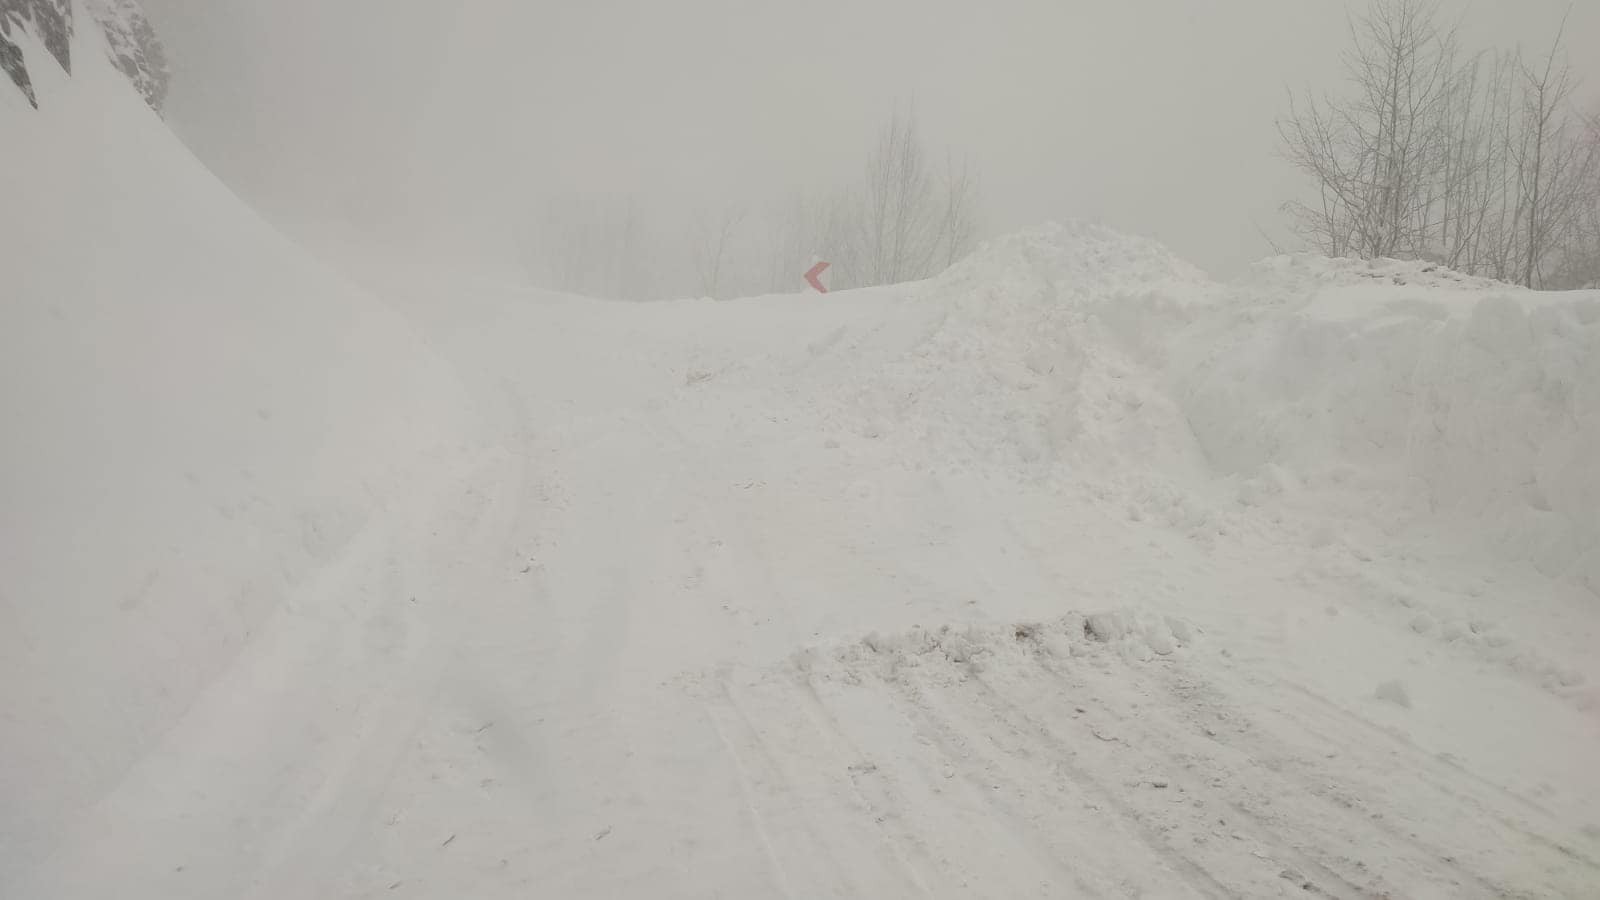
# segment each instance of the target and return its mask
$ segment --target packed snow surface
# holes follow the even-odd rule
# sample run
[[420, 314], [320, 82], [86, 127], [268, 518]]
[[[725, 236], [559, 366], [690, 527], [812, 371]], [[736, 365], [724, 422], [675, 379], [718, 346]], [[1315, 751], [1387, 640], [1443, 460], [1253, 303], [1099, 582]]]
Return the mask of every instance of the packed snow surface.
[[43, 113], [0, 91], [7, 146], [32, 164], [2, 167], [0, 443], [0, 896], [25, 898], [1020, 897], [1596, 897], [1600, 877], [1600, 295], [1530, 293], [1411, 264], [1276, 258], [1235, 283], [1217, 283], [1153, 243], [1090, 225], [1049, 226], [994, 242], [938, 279], [894, 288], [716, 302], [608, 303], [409, 272], [364, 269], [357, 289], [273, 234], [195, 164], [109, 68], [44, 84]]

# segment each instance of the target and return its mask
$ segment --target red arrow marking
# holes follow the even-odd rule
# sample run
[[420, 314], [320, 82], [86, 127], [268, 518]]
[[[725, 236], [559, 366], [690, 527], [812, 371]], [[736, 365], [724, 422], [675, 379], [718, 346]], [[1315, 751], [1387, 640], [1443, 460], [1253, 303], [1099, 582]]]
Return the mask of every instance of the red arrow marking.
[[820, 293], [828, 293], [827, 289], [819, 280], [820, 275], [829, 268], [830, 263], [824, 261], [818, 263], [805, 273], [805, 280], [816, 290]]

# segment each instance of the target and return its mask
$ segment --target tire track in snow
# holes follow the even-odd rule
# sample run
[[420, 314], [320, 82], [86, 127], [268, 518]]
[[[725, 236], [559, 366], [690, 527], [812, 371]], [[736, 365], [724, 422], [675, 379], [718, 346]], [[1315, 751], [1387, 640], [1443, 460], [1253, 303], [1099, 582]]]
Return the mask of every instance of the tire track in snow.
[[[1171, 748], [1175, 743], [1201, 747], [1201, 757], [1214, 770], [1236, 775], [1205, 743], [1224, 746], [1245, 762], [1252, 777], [1273, 784], [1273, 790], [1245, 788], [1246, 798], [1227, 801], [1237, 812], [1258, 822], [1271, 843], [1295, 853], [1302, 865], [1317, 868], [1364, 896], [1397, 888], [1361, 888], [1357, 882], [1369, 869], [1359, 855], [1372, 844], [1371, 830], [1380, 832], [1390, 844], [1404, 845], [1417, 852], [1403, 867], [1409, 871], [1425, 870], [1454, 885], [1451, 896], [1459, 896], [1462, 882], [1471, 883], [1486, 897], [1535, 897], [1465, 864], [1461, 859], [1504, 852], [1503, 835], [1482, 835], [1474, 852], [1453, 851], [1389, 821], [1415, 811], [1435, 817], [1415, 824], [1442, 828], [1453, 823], [1476, 823], [1490, 817], [1520, 837], [1594, 868], [1581, 855], [1511, 820], [1480, 799], [1455, 788], [1430, 774], [1442, 764], [1398, 735], [1322, 701], [1348, 721], [1380, 736], [1379, 746], [1349, 741], [1319, 729], [1307, 716], [1276, 708], [1247, 715], [1210, 682], [1195, 680], [1180, 688], [1176, 672], [1153, 670], [1158, 674], [1149, 681], [1164, 689], [1171, 703], [1157, 704], [1155, 716], [1178, 720], [1165, 728], [1140, 723], [1141, 719], [1123, 718], [1123, 726], [1140, 729], [1140, 746], [1163, 756], [1177, 766], [1194, 766], [1194, 757], [1183, 758]], [[1312, 738], [1307, 743], [1323, 749], [1323, 756], [1359, 760], [1357, 775], [1368, 772], [1392, 782], [1396, 769], [1370, 762], [1384, 748], [1403, 745], [1415, 758], [1401, 769], [1407, 781], [1421, 782], [1434, 794], [1423, 801], [1398, 806], [1382, 802], [1396, 794], [1396, 783], [1353, 782], [1351, 773], [1318, 770], [1305, 747], [1296, 748], [1266, 730], [1259, 721], [1268, 712], [1284, 720], [1290, 732]], [[1304, 830], [1310, 809], [1301, 806], [1293, 819], [1268, 811], [1274, 797], [1299, 796], [1316, 798], [1324, 811], [1345, 824], [1294, 845], [1285, 844], [1286, 836]], [[1225, 737], [1229, 729], [1213, 729], [1198, 718], [1198, 709], [1243, 725], [1232, 730], [1250, 735], [1246, 741]], [[1340, 875], [1326, 848], [1337, 841], [1351, 853], [1340, 861], [1360, 871]], [[1073, 680], [1048, 661], [1040, 660], [1042, 668], [1065, 684]], [[1298, 694], [1308, 693], [1298, 685], [1286, 686]], [[1209, 695], [1196, 703], [1196, 692]], [[1337, 754], [1326, 753], [1328, 747], [1340, 748]]]
[[[1027, 765], [1039, 755], [1027, 746], [1025, 736], [1009, 727], [994, 728], [992, 722], [970, 722], [967, 729], [957, 723], [968, 714], [963, 706], [929, 698], [924, 690], [899, 683], [890, 688], [910, 708], [922, 734], [932, 734], [949, 755], [966, 761], [978, 757], [985, 779], [980, 779], [969, 769], [963, 776], [980, 789], [988, 782], [1005, 780], [1005, 792], [1000, 784], [992, 784], [996, 797], [990, 802], [1014, 821], [1027, 823], [1016, 830], [1026, 835], [1040, 853], [1072, 876], [1070, 859], [1096, 857], [1092, 847], [1077, 846], [1064, 853], [1037, 836], [1042, 833], [1074, 835], [1089, 827], [1101, 832], [1126, 830], [1129, 843], [1143, 847], [1202, 897], [1226, 897], [1220, 885], [1157, 838], [1109, 793], [1105, 785], [1065, 761], [1065, 757], [1050, 762], [1043, 773]], [[1083, 822], [1063, 812], [1074, 807], [1097, 812], [1109, 805], [1123, 827], [1118, 829], [1103, 821]], [[1034, 792], [1042, 785], [1052, 786], [1055, 780], [1049, 776], [1062, 776], [1078, 789], [1078, 798], [1054, 788], [1042, 796]], [[1025, 808], [1020, 810], [999, 798], [1003, 794], [1015, 795]], [[1008, 744], [1001, 736], [1015, 739]]]
[[[1463, 817], [1469, 821], [1489, 819], [1519, 837], [1581, 865], [1596, 876], [1600, 876], [1600, 865], [1591, 857], [1571, 845], [1552, 838], [1474, 795], [1469, 788], [1453, 785], [1452, 781], [1470, 783], [1549, 817], [1549, 813], [1530, 800], [1489, 782], [1457, 763], [1428, 754], [1407, 739], [1337, 706], [1325, 698], [1296, 684], [1289, 689], [1317, 704], [1329, 717], [1346, 726], [1358, 728], [1377, 737], [1385, 745], [1405, 752], [1416, 761], [1406, 768], [1407, 775], [1459, 806], [1468, 807], [1472, 815]], [[1272, 712], [1328, 745], [1354, 749], [1361, 746], [1340, 739], [1340, 730], [1332, 721], [1320, 722], [1305, 714], [1279, 708]], [[1414, 836], [1385, 824], [1396, 838], [1446, 856], [1444, 849], [1422, 843]], [[1364, 796], [1386, 797], [1389, 791], [1363, 784]], [[1473, 876], [1512, 896], [1523, 896], [1483, 876]], [[1434, 770], [1449, 768], [1453, 777], [1436, 777]], [[1417, 810], [1438, 809], [1432, 804], [1412, 807]], [[1309, 776], [1301, 772], [1300, 777], [1309, 782]]]
[[[870, 813], [870, 804], [841, 773], [859, 763], [830, 757], [827, 748], [802, 757], [774, 746], [774, 732], [783, 729], [782, 736], [804, 737], [805, 729], [792, 736], [794, 722], [768, 709], [752, 713], [750, 700], [741, 700], [729, 679], [719, 678], [717, 697], [704, 700], [722, 735], [732, 737], [715, 707], [719, 707], [738, 723], [739, 741], [727, 740], [729, 751], [750, 787], [747, 797], [751, 815], [762, 822], [775, 868], [782, 876], [790, 896], [814, 896], [819, 891], [846, 896], [887, 896], [930, 895], [926, 885], [880, 822], [862, 823], [862, 812]], [[888, 845], [894, 866], [886, 866], [863, 851], [874, 844]], [[825, 882], [795, 893], [800, 870]], [[812, 863], [802, 868], [781, 862], [785, 851]], [[814, 865], [817, 858], [825, 858], [833, 865], [825, 867]], [[773, 833], [790, 837], [790, 841], [771, 841]], [[856, 837], [877, 839], [856, 842]], [[799, 842], [801, 847], [783, 846]], [[832, 883], [830, 876], [844, 883]], [[854, 797], [840, 796], [853, 791]]]
[[[1194, 758], [1171, 751], [1167, 746], [1176, 735], [1139, 728], [1139, 716], [1124, 714], [1101, 702], [1089, 700], [1091, 704], [1100, 706], [1118, 735], [1107, 742], [1130, 748], [1129, 755], [1148, 763], [1153, 752], [1169, 764], [1163, 768], [1166, 772], [1191, 771], [1196, 767]], [[1250, 814], [1256, 826], [1251, 837], [1257, 842], [1274, 845], [1282, 854], [1293, 856], [1301, 868], [1308, 868], [1339, 887], [1339, 892], [1299, 879], [1301, 889], [1328, 896], [1373, 896], [1369, 891], [1329, 868], [1323, 861], [1309, 858], [1299, 848], [1290, 848], [1267, 823]], [[1024, 728], [1038, 731], [1057, 751], [1070, 756], [1074, 752], [1069, 741], [1059, 735], [1051, 722], [1063, 719], [1061, 714], [1039, 716], [978, 674], [971, 679], [983, 694], [982, 704], [996, 710], [1011, 709]], [[1154, 808], [1141, 808], [1130, 800], [1118, 807], [1123, 816], [1142, 823], [1148, 833], [1158, 835], [1165, 830], [1175, 830], [1179, 825], [1168, 821]], [[1166, 847], [1201, 873], [1224, 896], [1237, 896], [1241, 890], [1239, 883], [1223, 884], [1224, 875], [1213, 874], [1210, 868], [1158, 837]], [[1216, 802], [1210, 791], [1200, 789], [1192, 792], [1207, 795], [1192, 801], [1208, 807]], [[1198, 830], [1209, 816], [1189, 814], [1187, 825]], [[1128, 740], [1126, 736], [1135, 729], [1141, 732], [1137, 740]], [[1101, 726], [1090, 729], [1098, 740], [1106, 740], [1099, 734]], [[1273, 876], [1282, 880], [1285, 874], [1281, 871]], [[1244, 813], [1243, 809], [1230, 803], [1230, 807]], [[1093, 779], [1103, 785], [1104, 779]]]
[[[784, 670], [762, 683], [776, 698], [765, 709], [796, 705], [812, 708], [811, 737], [818, 744], [843, 742], [855, 748], [850, 755], [874, 761], [857, 772], [884, 786], [879, 796], [886, 817], [909, 828], [922, 827], [928, 833], [908, 836], [912, 846], [929, 847], [945, 842], [948, 855], [967, 857], [967, 869], [946, 863], [949, 877], [991, 888], [1010, 883], [992, 896], [1014, 896], [1047, 885], [1073, 884], [1080, 895], [1122, 894], [1136, 889], [1125, 871], [1170, 870], [1161, 883], [1170, 884], [1175, 875], [1199, 896], [1222, 897], [1231, 893], [1196, 864], [1167, 845], [1146, 821], [1118, 801], [1113, 790], [1085, 772], [1063, 772], [1064, 759], [1042, 762], [1044, 747], [1015, 728], [997, 727], [972, 698], [912, 675], [879, 679], [875, 673], [849, 669], [835, 673]], [[1104, 836], [1105, 823], [1082, 811], [1086, 797], [1114, 810], [1127, 834], [1111, 840]], [[986, 870], [974, 875], [974, 854], [1004, 856], [1012, 869], [1028, 858], [1027, 872]], [[814, 765], [806, 747], [783, 744], [797, 765]], [[960, 808], [972, 822], [953, 842], [946, 823], [964, 820]], [[1098, 868], [1092, 862], [1116, 857], [1124, 865]], [[953, 777], [959, 773], [963, 796], [951, 795]], [[1076, 790], [1064, 791], [1055, 784], [1063, 773]], [[770, 719], [753, 719], [751, 728], [777, 727]], [[840, 674], [844, 684], [832, 691], [828, 674]], [[946, 787], [916, 792], [913, 787], [943, 782]]]
[[726, 694], [778, 780], [751, 805], [768, 809], [826, 798], [810, 827], [835, 825], [842, 806], [883, 826], [874, 836], [911, 872], [927, 873], [927, 896], [1019, 896], [1039, 889], [1093, 896], [1181, 889], [1201, 897], [1272, 896], [1283, 890], [1332, 898], [1581, 896], [1597, 870], [1585, 855], [1534, 828], [1504, 806], [1522, 799], [1432, 755], [1364, 720], [1340, 724], [1345, 711], [1290, 713], [1261, 685], [1234, 694], [1189, 651], [1142, 661], [1126, 646], [1085, 635], [1065, 655], [1033, 627], [940, 633], [799, 652], [786, 663], [748, 675]]
[[[961, 703], [946, 704], [949, 718], [965, 717], [977, 733], [981, 734], [1009, 757], [1024, 762], [1043, 756], [1050, 757], [1049, 769], [1064, 776], [1082, 791], [1110, 809], [1129, 829], [1137, 839], [1165, 864], [1183, 883], [1203, 896], [1217, 898], [1233, 897], [1235, 892], [1189, 855], [1179, 850], [1164, 835], [1164, 829], [1101, 777], [1073, 761], [1076, 752], [1069, 742], [1055, 735], [1051, 727], [1028, 717], [1017, 706], [987, 687], [977, 675], [957, 681], [957, 687], [976, 686], [983, 696], [967, 695]], [[1089, 739], [1105, 740], [1091, 730], [1078, 736], [1087, 744]], [[1015, 740], [1008, 746], [1001, 746], [1001, 735]], [[940, 693], [967, 693], [946, 691]]]
[[734, 765], [746, 810], [762, 844], [765, 857], [772, 871], [776, 886], [785, 898], [795, 898], [787, 872], [778, 855], [754, 790], [753, 781], [743, 755], [735, 746], [728, 736], [728, 729], [721, 724], [719, 714], [710, 703], [704, 705], [707, 717]]

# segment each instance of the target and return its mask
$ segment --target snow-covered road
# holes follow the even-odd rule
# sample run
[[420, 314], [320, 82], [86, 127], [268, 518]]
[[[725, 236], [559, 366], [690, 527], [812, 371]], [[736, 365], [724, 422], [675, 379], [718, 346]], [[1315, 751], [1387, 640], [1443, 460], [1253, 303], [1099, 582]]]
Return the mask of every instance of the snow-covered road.
[[[1578, 552], [1566, 567], [1529, 565], [1505, 510], [1478, 506], [1489, 527], [1435, 493], [1404, 497], [1408, 462], [1328, 440], [1319, 460], [1275, 437], [1267, 464], [1235, 473], [1206, 434], [1271, 428], [1195, 420], [1230, 403], [1212, 372], [1248, 368], [1241, 348], [1322, 320], [1272, 272], [1270, 302], [1206, 282], [1148, 245], [1096, 230], [1062, 229], [1007, 242], [930, 285], [821, 297], [626, 305], [524, 293], [412, 299], [475, 404], [476, 434], [382, 513], [253, 638], [237, 661], [9, 895], [20, 897], [1239, 897], [1589, 897], [1600, 891], [1600, 717], [1594, 704], [1596, 603]], [[1595, 326], [1579, 299], [1562, 312], [1579, 398], [1540, 445], [1591, 441]], [[1451, 316], [1489, 300], [1385, 282], [1443, 342]], [[1393, 308], [1350, 328], [1339, 365], [1305, 360], [1300, 397], [1364, 364], [1352, 341], [1395, 324]], [[1311, 433], [1350, 411], [1331, 404], [1293, 433]], [[1351, 421], [1368, 428], [1385, 398], [1373, 395]], [[1337, 289], [1303, 276], [1301, 293], [1324, 300]], [[1580, 515], [1563, 534], [1588, 541]], [[1594, 475], [1561, 471], [1580, 490]]]

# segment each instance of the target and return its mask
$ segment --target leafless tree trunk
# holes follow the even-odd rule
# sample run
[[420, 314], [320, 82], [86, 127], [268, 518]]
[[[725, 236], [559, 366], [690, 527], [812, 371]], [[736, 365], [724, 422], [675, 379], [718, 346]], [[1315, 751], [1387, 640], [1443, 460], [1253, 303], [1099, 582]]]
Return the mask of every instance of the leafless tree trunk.
[[745, 210], [729, 207], [714, 215], [703, 211], [695, 215], [689, 231], [690, 255], [702, 296], [721, 299], [731, 260], [734, 239], [745, 218]]
[[939, 211], [933, 178], [929, 173], [914, 112], [896, 110], [882, 134], [868, 168], [856, 227], [864, 264], [862, 275], [870, 284], [888, 284], [924, 277], [935, 254]]
[[652, 253], [659, 245], [647, 228], [637, 203], [632, 197], [619, 200], [591, 197], [545, 197], [541, 200], [531, 240], [527, 269], [535, 283], [557, 290], [610, 299], [646, 299], [657, 294], [662, 287], [652, 278]]
[[1556, 270], [1548, 286], [1572, 289], [1582, 288], [1600, 289], [1600, 111], [1585, 119], [1580, 140], [1582, 147], [1579, 158], [1579, 174], [1574, 177], [1574, 208], [1571, 231], [1561, 245], [1555, 262]]
[[1565, 21], [1553, 46], [1539, 68], [1521, 65], [1523, 147], [1519, 169], [1521, 220], [1525, 231], [1518, 279], [1525, 287], [1535, 287], [1542, 281], [1545, 265], [1568, 238], [1576, 235], [1590, 191], [1596, 164], [1594, 145], [1586, 132], [1576, 127], [1568, 105], [1578, 85], [1568, 65], [1560, 60]]
[[855, 241], [853, 207], [849, 193], [834, 197], [795, 196], [769, 219], [766, 238], [766, 289], [784, 294], [804, 288], [803, 273], [810, 267], [812, 258], [826, 259], [831, 263], [830, 278], [835, 289], [861, 286], [859, 258]]
[[914, 113], [895, 110], [881, 135], [858, 193], [846, 195], [832, 207], [830, 235], [843, 243], [832, 244], [832, 252], [848, 259], [834, 261], [840, 279], [859, 285], [888, 284], [925, 278], [937, 273], [972, 250], [978, 230], [977, 177], [969, 162], [948, 157], [942, 174], [930, 167]]
[[939, 226], [939, 263], [941, 268], [948, 268], [971, 252], [975, 246], [979, 226], [977, 204], [978, 187], [976, 177], [968, 160], [964, 157], [958, 165], [952, 157], [947, 157], [945, 173], [941, 188], [943, 203], [943, 213]]

